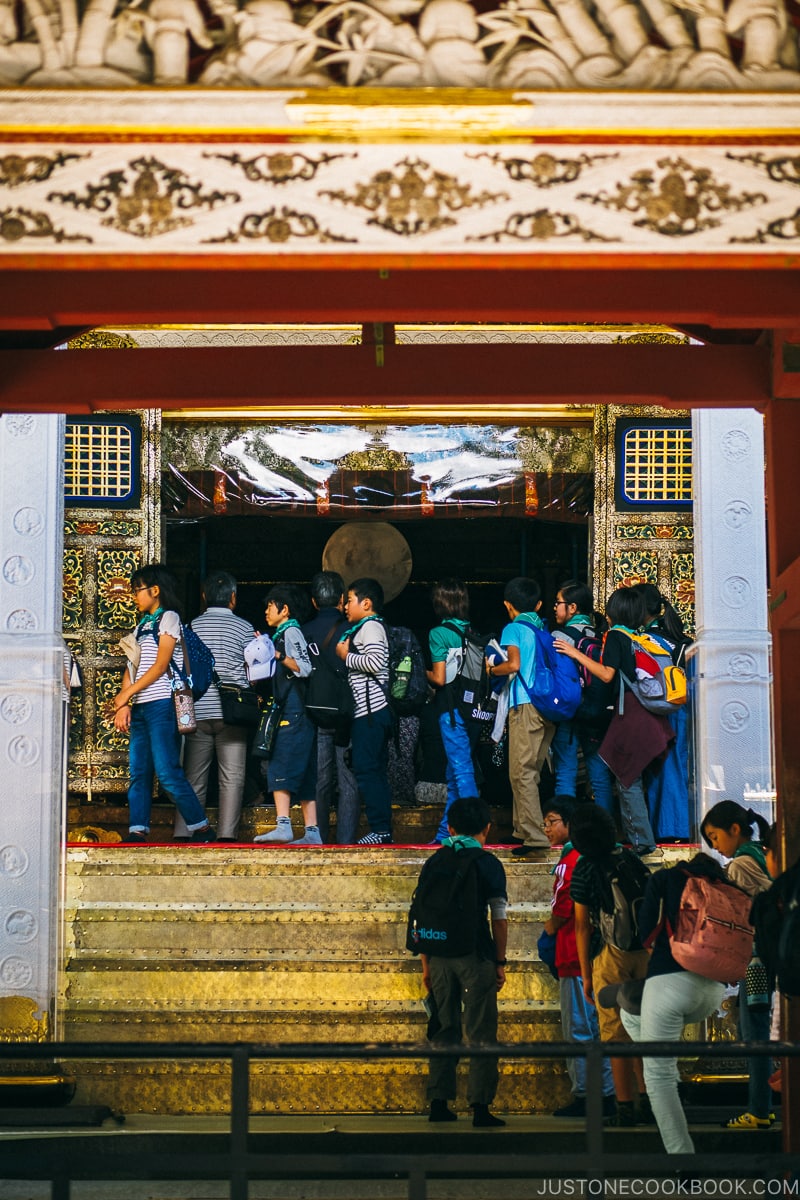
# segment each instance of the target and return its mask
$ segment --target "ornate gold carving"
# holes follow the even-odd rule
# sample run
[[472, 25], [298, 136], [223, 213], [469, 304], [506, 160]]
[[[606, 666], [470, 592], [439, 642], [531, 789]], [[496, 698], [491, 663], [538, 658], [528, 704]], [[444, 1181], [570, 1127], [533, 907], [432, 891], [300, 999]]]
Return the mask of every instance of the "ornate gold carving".
[[0, 239], [7, 242], [16, 242], [29, 238], [52, 238], [56, 243], [71, 242], [92, 243], [92, 238], [79, 234], [70, 234], [54, 226], [48, 214], [41, 212], [35, 212], [25, 207], [10, 207], [0, 211]]
[[617, 182], [615, 196], [605, 192], [580, 194], [578, 198], [611, 209], [632, 214], [643, 212], [643, 216], [634, 222], [635, 227], [645, 227], [667, 237], [688, 236], [722, 224], [717, 217], [709, 214], [741, 210], [768, 201], [765, 194], [745, 192], [738, 196], [731, 195], [731, 185], [715, 181], [710, 170], [704, 167], [695, 167], [683, 158], [665, 158], [656, 162], [660, 177], [654, 170], [645, 168], [633, 174], [627, 184]]
[[0, 186], [15, 187], [48, 180], [54, 170], [72, 160], [78, 160], [89, 156], [79, 154], [59, 152], [50, 156], [42, 154], [26, 155], [11, 153], [0, 156]]
[[151, 238], [195, 223], [190, 218], [179, 214], [191, 209], [202, 208], [213, 209], [217, 204], [239, 202], [239, 193], [217, 191], [203, 192], [203, 184], [191, 181], [183, 171], [168, 166], [151, 156], [130, 160], [131, 176], [124, 170], [108, 172], [97, 185], [88, 184], [85, 194], [53, 192], [48, 195], [48, 200], [69, 204], [78, 209], [102, 212], [112, 211], [113, 215], [102, 219], [101, 224], [141, 238]]
[[265, 182], [276, 185], [281, 185], [299, 180], [313, 180], [321, 166], [342, 158], [356, 158], [356, 154], [330, 154], [324, 153], [318, 158], [312, 158], [298, 151], [281, 151], [268, 154], [261, 154], [248, 159], [243, 158], [237, 151], [229, 154], [207, 153], [203, 157], [221, 159], [241, 168], [247, 180], [253, 182]]
[[25, 996], [0, 996], [0, 1041], [9, 1043], [32, 1042], [43, 1043], [49, 1039], [49, 1015], [41, 1010], [35, 1000]]
[[499, 242], [506, 238], [524, 241], [546, 241], [557, 238], [576, 236], [586, 242], [599, 242], [608, 243], [619, 242], [618, 238], [602, 235], [585, 228], [577, 217], [571, 214], [556, 212], [543, 208], [531, 213], [515, 213], [509, 216], [503, 228], [484, 234], [468, 237], [467, 241], [490, 241]]
[[378, 171], [366, 184], [356, 184], [354, 194], [343, 191], [321, 191], [321, 196], [363, 209], [373, 214], [366, 222], [402, 236], [411, 237], [456, 224], [455, 220], [447, 214], [508, 199], [507, 193], [483, 193], [471, 195], [471, 185], [460, 183], [455, 176], [440, 171], [420, 159], [406, 158], [397, 163], [393, 170]]
[[80, 334], [66, 343], [69, 350], [82, 349], [113, 349], [138, 348], [137, 342], [130, 334], [113, 332], [106, 330], [93, 330]]
[[729, 239], [730, 244], [766, 244], [772, 239], [783, 241], [795, 241], [800, 239], [800, 206], [791, 215], [774, 219], [748, 237], [733, 237]]
[[262, 213], [251, 213], [242, 218], [238, 229], [221, 236], [205, 239], [206, 244], [213, 244], [237, 242], [241, 240], [266, 240], [272, 243], [281, 244], [297, 238], [313, 238], [322, 243], [330, 242], [356, 244], [358, 240], [335, 234], [321, 227], [314, 216], [308, 213], [302, 213], [284, 206], [278, 211], [274, 206]]
[[631, 334], [618, 336], [615, 340], [615, 344], [652, 344], [665, 345], [669, 344], [682, 345], [689, 344], [689, 337], [676, 334], [661, 332], [640, 332]]
[[84, 576], [84, 552], [79, 549], [72, 548], [64, 550], [63, 585], [63, 624], [65, 629], [76, 630], [80, 628], [83, 618]]
[[92, 825], [83, 825], [70, 830], [69, 835], [69, 841], [73, 843], [99, 844], [122, 843], [122, 837], [118, 832]]
[[558, 158], [549, 153], [539, 153], [532, 159], [517, 157], [506, 157], [499, 153], [483, 152], [479, 154], [466, 156], [477, 159], [486, 158], [505, 169], [509, 177], [516, 182], [530, 182], [541, 188], [547, 188], [558, 184], [574, 182], [579, 179], [584, 167], [606, 159], [619, 157], [618, 153], [589, 155], [581, 154], [575, 158]]
[[800, 155], [775, 155], [769, 156], [762, 152], [756, 152], [740, 155], [728, 152], [725, 157], [730, 160], [743, 163], [750, 163], [765, 170], [772, 181], [780, 183], [790, 183], [800, 186]]

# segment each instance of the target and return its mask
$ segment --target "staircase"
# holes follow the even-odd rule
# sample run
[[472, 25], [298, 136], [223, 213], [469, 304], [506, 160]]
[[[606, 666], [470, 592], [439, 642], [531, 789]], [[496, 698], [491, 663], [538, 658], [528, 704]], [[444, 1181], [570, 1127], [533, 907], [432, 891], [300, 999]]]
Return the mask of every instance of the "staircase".
[[[425, 1033], [420, 966], [404, 948], [406, 911], [420, 867], [431, 850], [422, 847], [291, 849], [213, 845], [207, 846], [72, 846], [68, 849], [63, 1010], [65, 1039], [78, 1041], [420, 1043]], [[254, 1061], [250, 1074], [253, 1113], [412, 1113], [424, 1110], [424, 1061]], [[519, 862], [502, 850], [510, 897], [508, 982], [500, 995], [500, 1041], [560, 1040], [557, 988], [535, 953], [538, 931], [549, 910], [552, 864]], [[147, 1060], [107, 1063], [75, 1062], [76, 1104], [104, 1104], [122, 1112], [219, 1113], [229, 1109], [230, 1080], [228, 1063]], [[511, 1113], [553, 1109], [568, 1095], [563, 1063], [504, 1060], [497, 1106]]]

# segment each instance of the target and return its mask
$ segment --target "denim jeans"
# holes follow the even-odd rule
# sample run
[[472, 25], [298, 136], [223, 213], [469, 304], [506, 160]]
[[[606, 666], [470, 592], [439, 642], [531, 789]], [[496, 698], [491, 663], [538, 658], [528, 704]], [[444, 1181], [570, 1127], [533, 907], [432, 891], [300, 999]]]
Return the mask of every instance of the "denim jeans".
[[[754, 1116], [765, 1119], [769, 1116], [771, 1101], [771, 1093], [768, 1080], [772, 1070], [770, 1057], [758, 1055], [747, 1060], [749, 1080], [748, 1085], [748, 1111]], [[745, 985], [743, 981], [739, 986], [738, 1007], [738, 1031], [742, 1041], [770, 1041], [771, 1016], [770, 1011], [755, 1011], [747, 1005]]]
[[335, 744], [335, 731], [321, 729], [317, 730], [317, 821], [323, 841], [327, 842], [329, 837], [330, 813], [334, 797], [338, 797], [336, 806], [337, 818], [336, 826], [337, 840], [340, 844], [352, 844], [356, 839], [360, 810], [357, 782], [346, 760], [347, 748]]
[[460, 713], [454, 709], [452, 721], [450, 712], [443, 712], [438, 719], [447, 761], [446, 765], [447, 797], [445, 809], [435, 837], [438, 842], [449, 836], [447, 820], [449, 809], [456, 799], [467, 797], [478, 797], [478, 791], [475, 776], [472, 739]]
[[375, 833], [391, 833], [391, 792], [388, 780], [388, 744], [393, 730], [393, 718], [389, 707], [353, 720], [351, 739], [352, 751], [352, 768], [363, 798], [369, 831]]
[[[596, 1007], [586, 1000], [583, 990], [582, 979], [578, 977], [560, 977], [559, 985], [562, 1032], [566, 1041], [583, 1042], [600, 1041], [600, 1035]], [[567, 1058], [566, 1063], [573, 1096], [586, 1097], [586, 1059], [582, 1058]], [[610, 1061], [607, 1056], [603, 1061], [603, 1095], [607, 1096], [615, 1093]]]
[[617, 780], [619, 795], [621, 821], [623, 832], [635, 851], [650, 850], [655, 847], [655, 838], [650, 822], [642, 778], [638, 777], [630, 787], [626, 788]]
[[[640, 1016], [621, 1010], [620, 1014], [624, 1027], [634, 1041], [679, 1041], [685, 1024], [705, 1019], [719, 1007], [725, 992], [725, 985], [686, 971], [680, 971], [648, 978], [645, 983]], [[675, 1058], [644, 1058], [643, 1065], [646, 1089], [664, 1146], [668, 1154], [694, 1154], [694, 1148], [678, 1092], [678, 1073]]]
[[555, 794], [576, 796], [578, 768], [578, 749], [582, 750], [594, 801], [613, 816], [614, 812], [613, 785], [613, 775], [597, 753], [602, 737], [593, 729], [576, 721], [557, 723], [551, 747], [555, 781]]
[[129, 826], [131, 831], [145, 832], [149, 831], [152, 800], [153, 778], [155, 773], [162, 788], [176, 805], [190, 833], [206, 825], [207, 819], [204, 810], [184, 773], [180, 760], [181, 737], [178, 732], [172, 697], [133, 705], [131, 716], [129, 751], [130, 784], [128, 793], [129, 805]]

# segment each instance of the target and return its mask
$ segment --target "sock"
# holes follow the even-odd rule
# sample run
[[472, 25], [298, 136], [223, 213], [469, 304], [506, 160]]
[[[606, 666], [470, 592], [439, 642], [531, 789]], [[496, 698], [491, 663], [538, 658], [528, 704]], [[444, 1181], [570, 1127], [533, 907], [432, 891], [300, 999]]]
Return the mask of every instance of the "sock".
[[311, 825], [305, 825], [305, 832], [314, 832], [318, 833], [319, 831], [318, 825], [315, 824]]
[[277, 825], [286, 824], [291, 825], [291, 818], [287, 817], [279, 816], [277, 819]]
[[447, 1100], [435, 1099], [430, 1102], [430, 1107], [429, 1122], [451, 1122], [456, 1120], [458, 1116], [449, 1109]]
[[473, 1104], [473, 1127], [504, 1127], [506, 1122], [490, 1113], [488, 1104]]

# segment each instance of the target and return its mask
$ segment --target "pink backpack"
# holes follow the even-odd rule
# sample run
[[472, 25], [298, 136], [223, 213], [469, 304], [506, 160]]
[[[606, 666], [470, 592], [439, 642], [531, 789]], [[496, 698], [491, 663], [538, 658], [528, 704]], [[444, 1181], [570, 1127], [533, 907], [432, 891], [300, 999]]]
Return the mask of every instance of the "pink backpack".
[[732, 884], [687, 872], [687, 879], [682, 893], [677, 921], [673, 930], [667, 922], [671, 953], [676, 962], [685, 969], [706, 978], [724, 983], [734, 983], [743, 980], [753, 953], [754, 930], [749, 918], [752, 899]]

